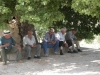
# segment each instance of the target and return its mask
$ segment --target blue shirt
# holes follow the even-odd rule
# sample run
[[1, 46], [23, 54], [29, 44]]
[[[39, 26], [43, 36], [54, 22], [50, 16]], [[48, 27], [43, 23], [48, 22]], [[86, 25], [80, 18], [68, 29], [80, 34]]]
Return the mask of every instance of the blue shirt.
[[7, 39], [3, 37], [1, 37], [0, 40], [0, 45], [5, 45], [6, 43], [10, 43], [10, 45], [6, 48], [11, 49], [12, 48], [12, 44], [13, 45], [16, 43], [14, 39], [11, 37], [8, 39]]
[[50, 38], [49, 32], [47, 32], [44, 37], [43, 40], [44, 41], [48, 42], [52, 41], [56, 41], [55, 33], [54, 35], [53, 33], [51, 37]]

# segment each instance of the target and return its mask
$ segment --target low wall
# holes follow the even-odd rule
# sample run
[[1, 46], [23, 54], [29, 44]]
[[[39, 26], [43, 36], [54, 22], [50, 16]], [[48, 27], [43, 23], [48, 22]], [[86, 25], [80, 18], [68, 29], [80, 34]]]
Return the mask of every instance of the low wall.
[[[15, 53], [12, 53], [7, 55], [8, 60], [16, 60], [16, 56]], [[27, 52], [24, 50], [22, 50], [22, 58], [25, 59], [27, 58]], [[49, 51], [49, 55], [53, 55], [54, 53], [54, 49], [53, 48], [49, 48], [48, 51]], [[31, 57], [33, 58], [36, 52], [35, 48], [34, 50], [31, 51]], [[45, 56], [44, 55], [43, 49], [41, 49], [41, 57]], [[64, 47], [63, 52], [66, 53], [68, 49]], [[60, 51], [59, 49], [58, 53]]]

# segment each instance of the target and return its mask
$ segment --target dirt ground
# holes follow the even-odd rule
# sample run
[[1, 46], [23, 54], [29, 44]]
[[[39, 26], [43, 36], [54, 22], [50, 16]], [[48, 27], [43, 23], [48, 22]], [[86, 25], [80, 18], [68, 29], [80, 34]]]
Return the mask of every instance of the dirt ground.
[[96, 49], [86, 48], [82, 48], [83, 52], [76, 54], [71, 54], [65, 53], [63, 56], [59, 55], [49, 55], [49, 57], [43, 57], [40, 59], [36, 59], [32, 58], [31, 60], [24, 59], [23, 62], [24, 63], [18, 63], [15, 61], [9, 61], [7, 65], [4, 66], [4, 64], [3, 66], [1, 61], [0, 64], [0, 75], [100, 75], [100, 50]]

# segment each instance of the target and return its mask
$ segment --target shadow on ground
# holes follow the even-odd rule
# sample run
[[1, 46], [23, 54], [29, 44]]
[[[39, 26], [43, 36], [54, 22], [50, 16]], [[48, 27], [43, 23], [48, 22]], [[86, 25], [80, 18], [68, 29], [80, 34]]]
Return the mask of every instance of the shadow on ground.
[[100, 50], [96, 49], [84, 48], [81, 49], [84, 51], [76, 54], [71, 54], [65, 53], [63, 56], [59, 55], [51, 55], [48, 57], [43, 57], [40, 59], [34, 59], [34, 58], [30, 60], [22, 60], [25, 62], [21, 63], [17, 63], [14, 61], [10, 61], [7, 66], [4, 66], [0, 64], [0, 71], [1, 75], [49, 75], [53, 74], [54, 75], [54, 74], [59, 75], [66, 75], [64, 74], [71, 75], [100, 75]]

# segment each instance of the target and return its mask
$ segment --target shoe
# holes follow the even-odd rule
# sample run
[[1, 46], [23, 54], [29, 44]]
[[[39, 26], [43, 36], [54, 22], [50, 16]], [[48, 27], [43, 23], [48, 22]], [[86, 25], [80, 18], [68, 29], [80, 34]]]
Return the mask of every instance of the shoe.
[[78, 53], [78, 51], [77, 50], [73, 50], [73, 53]]
[[7, 65], [7, 63], [6, 62], [2, 62], [3, 65]]
[[56, 55], [59, 55], [59, 53], [57, 52], [53, 53]]
[[30, 57], [26, 58], [29, 60], [32, 58]]
[[69, 50], [68, 53], [73, 53], [73, 51]]
[[42, 57], [38, 56], [34, 56], [34, 58], [40, 59]]
[[46, 57], [48, 57], [48, 54], [43, 55]]
[[82, 52], [82, 50], [78, 49], [77, 48], [78, 52]]
[[60, 51], [60, 55], [64, 55], [61, 49]]

